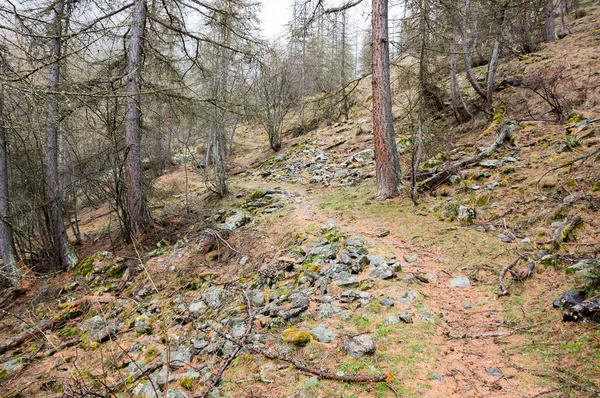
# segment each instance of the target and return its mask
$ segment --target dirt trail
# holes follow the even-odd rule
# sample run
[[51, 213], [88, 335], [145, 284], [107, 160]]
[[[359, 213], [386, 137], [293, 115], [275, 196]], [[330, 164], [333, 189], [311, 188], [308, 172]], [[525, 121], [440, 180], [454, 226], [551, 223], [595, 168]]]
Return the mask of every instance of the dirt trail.
[[[382, 238], [377, 231], [393, 229], [393, 225], [404, 220], [390, 220], [382, 225], [380, 221], [363, 214], [356, 220], [337, 219], [317, 205], [317, 200], [300, 187], [301, 192], [286, 192], [294, 204], [293, 216], [299, 224], [316, 223], [323, 225], [333, 224], [344, 231], [362, 236], [374, 242], [376, 248], [392, 252], [403, 265], [403, 271], [399, 278], [413, 277], [409, 284], [396, 280], [385, 283], [385, 287], [374, 290], [375, 296], [401, 297], [405, 291], [416, 291], [423, 298], [422, 305], [417, 311], [414, 327], [430, 329], [428, 323], [436, 323], [425, 343], [434, 354], [414, 362], [415, 376], [413, 380], [400, 380], [401, 384], [406, 383], [413, 384], [416, 391], [425, 382], [428, 386], [427, 397], [481, 397], [485, 396], [514, 397], [532, 396], [553, 389], [546, 385], [542, 387], [533, 375], [524, 372], [524, 368], [536, 367], [528, 363], [529, 359], [517, 352], [517, 348], [523, 337], [517, 334], [506, 319], [502, 306], [494, 291], [494, 287], [469, 278], [470, 287], [451, 287], [451, 280], [461, 276], [466, 278], [468, 270], [457, 269], [437, 250], [424, 250], [393, 233]], [[388, 354], [408, 350], [401, 343], [378, 347]], [[414, 306], [395, 303], [400, 310], [415, 311]], [[408, 264], [404, 256], [416, 256], [417, 260]], [[419, 316], [424, 308], [426, 313], [430, 311], [429, 317]], [[394, 375], [401, 379], [403, 375]]]

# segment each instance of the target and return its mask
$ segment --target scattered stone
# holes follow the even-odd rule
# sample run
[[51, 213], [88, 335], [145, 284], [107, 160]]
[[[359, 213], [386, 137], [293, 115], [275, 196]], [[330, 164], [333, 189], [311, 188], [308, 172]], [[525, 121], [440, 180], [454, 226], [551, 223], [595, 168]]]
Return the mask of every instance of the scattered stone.
[[243, 210], [238, 210], [224, 220], [226, 221], [223, 224], [224, 227], [231, 230], [236, 230], [249, 223], [251, 219], [250, 215], [247, 211]]
[[390, 307], [394, 305], [393, 300], [389, 299], [384, 299], [380, 301], [380, 304], [385, 307]]
[[390, 231], [388, 230], [384, 231], [383, 231], [378, 234], [378, 237], [381, 238], [388, 236], [390, 233]]
[[383, 280], [392, 278], [394, 275], [392, 268], [386, 265], [383, 265], [378, 267], [370, 273], [370, 276], [376, 279], [380, 279]]
[[202, 293], [201, 297], [202, 299], [210, 309], [215, 309], [220, 308], [223, 304], [223, 300], [226, 294], [224, 290], [218, 287], [213, 286], [207, 290]]
[[163, 398], [163, 393], [160, 387], [155, 383], [151, 381], [146, 380], [142, 380], [136, 387], [133, 392], [134, 396], [140, 398]]
[[356, 277], [352, 276], [350, 276], [350, 277], [342, 279], [337, 282], [337, 286], [344, 288], [349, 288], [358, 287], [359, 285], [358, 281], [357, 281]]
[[413, 263], [419, 260], [419, 256], [416, 254], [405, 254], [403, 257], [406, 262], [409, 263]]
[[511, 243], [513, 240], [508, 236], [504, 234], [498, 234], [497, 237], [501, 239], [503, 243]]
[[180, 390], [173, 389], [169, 389], [167, 392], [166, 398], [188, 398], [188, 395], [184, 392]]
[[518, 244], [519, 246], [524, 247], [530, 247], [532, 244], [532, 242], [530, 238], [529, 237], [525, 237], [525, 238], [519, 241]]
[[462, 303], [464, 308], [467, 309], [471, 309], [472, 307], [470, 303], [466, 301], [463, 300]]
[[490, 168], [497, 168], [500, 162], [499, 160], [495, 159], [488, 159], [479, 163], [479, 164], [481, 167]]
[[353, 357], [358, 358], [362, 357], [366, 355], [374, 353], [375, 349], [375, 345], [374, 340], [372, 336], [367, 334], [363, 334], [353, 337], [348, 337], [344, 342], [344, 346], [348, 354]]
[[436, 381], [441, 382], [442, 379], [440, 375], [436, 373], [432, 373], [431, 375], [431, 379]]
[[[461, 223], [466, 224], [472, 224], [476, 217], [476, 213], [475, 209], [462, 205], [461, 205], [458, 210], [458, 214], [457, 218]], [[479, 189], [479, 186], [477, 186], [477, 189]]]
[[600, 322], [600, 295], [598, 295], [582, 302], [578, 304], [572, 306], [565, 311], [563, 315], [563, 321], [575, 322], [580, 321], [591, 320], [596, 322]]
[[149, 365], [143, 360], [139, 360], [130, 363], [127, 368], [127, 379], [131, 380], [135, 380], [141, 376], [145, 371], [149, 369]]
[[396, 315], [391, 315], [387, 317], [386, 317], [383, 322], [386, 325], [391, 325], [399, 323], [400, 320], [398, 316]]
[[359, 298], [359, 294], [351, 290], [345, 290], [347, 291], [343, 291], [341, 295], [340, 300], [342, 303], [351, 303], [355, 301], [355, 300]]
[[459, 276], [455, 278], [453, 278], [450, 282], [450, 286], [453, 287], [458, 287], [460, 288], [467, 287], [471, 286], [469, 278], [464, 276]]
[[252, 290], [247, 293], [249, 301], [253, 307], [259, 307], [263, 306], [265, 302], [265, 298], [263, 293], [259, 291], [256, 291]]
[[367, 149], [352, 155], [352, 160], [358, 162], [364, 162], [371, 161], [375, 159], [375, 154], [374, 150], [370, 149]]
[[170, 350], [167, 357], [167, 351], [163, 351], [161, 358], [164, 363], [169, 363], [170, 367], [174, 369], [178, 369], [182, 367], [186, 364], [191, 362], [192, 356], [190, 350], [185, 347], [181, 346], [174, 350]]
[[489, 376], [495, 377], [499, 377], [503, 376], [503, 374], [499, 369], [495, 368], [486, 368], [486, 371]]
[[369, 263], [375, 266], [376, 267], [383, 265], [387, 265], [386, 259], [380, 256], [372, 255], [368, 255], [367, 257], [369, 261]]
[[143, 314], [135, 318], [134, 323], [134, 329], [136, 333], [136, 334], [140, 335], [141, 334], [147, 334], [151, 333], [152, 329], [152, 326], [150, 320], [151, 316], [147, 314]]
[[556, 299], [553, 303], [553, 307], [558, 308], [570, 307], [578, 304], [582, 302], [586, 299], [587, 295], [585, 291], [577, 289], [573, 289], [564, 293], [560, 298]]
[[312, 339], [311, 333], [306, 331], [301, 331], [295, 328], [289, 328], [284, 331], [282, 335], [283, 339], [285, 342], [296, 346], [303, 347], [310, 343]]
[[190, 315], [194, 317], [197, 317], [205, 313], [208, 307], [207, 306], [203, 301], [193, 301], [189, 306], [188, 310]]
[[408, 324], [412, 324], [413, 322], [413, 320], [410, 314], [406, 312], [404, 312], [399, 315], [399, 319], [403, 322]]
[[87, 341], [94, 342], [102, 342], [106, 340], [117, 332], [117, 327], [113, 324], [106, 325], [102, 317], [98, 315], [91, 318], [85, 321], [80, 328], [83, 333], [87, 333]]
[[337, 335], [332, 331], [327, 328], [327, 326], [323, 325], [318, 325], [318, 326], [313, 329], [312, 329], [311, 333], [315, 336], [317, 341], [324, 343], [329, 343], [333, 341], [337, 338]]

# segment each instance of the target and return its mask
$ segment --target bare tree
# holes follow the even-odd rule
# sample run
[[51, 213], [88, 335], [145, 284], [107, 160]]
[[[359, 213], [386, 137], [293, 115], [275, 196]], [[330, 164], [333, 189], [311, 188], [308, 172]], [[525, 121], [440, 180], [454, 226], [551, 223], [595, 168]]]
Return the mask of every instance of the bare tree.
[[373, 129], [376, 159], [377, 199], [382, 200], [399, 196], [399, 186], [401, 182], [401, 175], [394, 133], [391, 103], [390, 70], [388, 28], [388, 0], [372, 0], [372, 36], [373, 40], [372, 51], [372, 67]]
[[554, 0], [548, 0], [544, 8], [545, 24], [544, 22], [545, 34], [545, 41], [550, 43], [556, 41], [556, 32], [554, 16]]
[[137, 0], [133, 13], [132, 24], [130, 32], [128, 52], [127, 87], [125, 122], [126, 153], [125, 162], [125, 178], [127, 202], [128, 232], [133, 237], [137, 237], [149, 229], [151, 220], [147, 207], [143, 189], [141, 153], [141, 83], [142, 61], [144, 45], [144, 37], [147, 14], [147, 7], [146, 0]]
[[53, 269], [66, 269], [77, 265], [78, 259], [68, 239], [63, 219], [63, 199], [60, 185], [58, 163], [59, 113], [59, 105], [58, 92], [61, 72], [60, 65], [63, 30], [63, 19], [65, 15], [66, 0], [60, 0], [54, 4], [54, 17], [52, 25], [51, 54], [51, 63], [49, 74], [45, 155], [45, 179], [46, 209], [47, 219], [54, 243], [51, 253], [54, 263]]

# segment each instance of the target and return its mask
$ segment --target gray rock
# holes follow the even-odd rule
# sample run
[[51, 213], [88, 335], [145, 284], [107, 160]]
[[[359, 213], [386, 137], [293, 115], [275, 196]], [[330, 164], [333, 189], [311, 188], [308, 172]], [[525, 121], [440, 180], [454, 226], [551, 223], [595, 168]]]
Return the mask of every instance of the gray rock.
[[347, 321], [351, 319], [352, 319], [353, 316], [352, 313], [348, 312], [345, 312], [340, 315], [340, 319], [343, 321]]
[[383, 322], [386, 325], [391, 325], [399, 323], [400, 319], [399, 320], [399, 316], [395, 315], [390, 315], [385, 318]]
[[178, 369], [182, 367], [186, 364], [191, 362], [192, 356], [191, 351], [185, 347], [181, 346], [175, 350], [171, 350], [168, 354], [168, 359], [167, 356], [167, 351], [163, 351], [161, 358], [164, 363], [167, 363], [167, 359], [172, 369]]
[[134, 329], [137, 334], [146, 334], [150, 333], [152, 329], [151, 322], [150, 323], [151, 316], [147, 314], [143, 314], [135, 318], [134, 323]]
[[378, 267], [370, 273], [370, 276], [376, 279], [380, 279], [382, 280], [389, 279], [393, 277], [394, 277], [394, 273], [391, 267], [387, 266], [388, 265], [384, 265]]
[[380, 256], [372, 255], [368, 255], [367, 257], [370, 263], [376, 267], [378, 267], [382, 265], [387, 265], [386, 259]]
[[117, 332], [117, 328], [114, 324], [110, 324], [106, 325], [102, 317], [100, 316], [94, 316], [84, 322], [80, 328], [81, 332], [87, 333], [87, 340], [94, 342], [101, 342], [106, 340], [109, 336], [113, 335]]
[[441, 377], [440, 375], [436, 373], [432, 373], [430, 376], [432, 377], [430, 378], [439, 382], [443, 379]]
[[499, 369], [495, 368], [486, 368], [486, 371], [489, 376], [495, 377], [499, 377], [503, 376], [503, 374]]
[[141, 398], [163, 398], [163, 393], [158, 384], [148, 380], [144, 380], [139, 383], [136, 387], [133, 392], [134, 397]]
[[410, 314], [406, 312], [404, 312], [399, 315], [399, 319], [403, 322], [408, 324], [412, 324], [413, 322], [413, 320]]
[[464, 276], [459, 276], [455, 278], [453, 278], [450, 282], [450, 286], [453, 287], [457, 287], [464, 288], [462, 287], [467, 287], [471, 286], [469, 278]]
[[325, 343], [329, 343], [333, 341], [337, 338], [337, 335], [332, 331], [327, 328], [327, 326], [323, 325], [318, 325], [318, 326], [313, 329], [312, 329], [311, 333], [316, 337], [317, 341]]
[[504, 234], [498, 234], [497, 237], [501, 239], [503, 243], [511, 243], [512, 241], [512, 239], [508, 236]]
[[370, 149], [367, 149], [352, 155], [352, 160], [358, 162], [364, 162], [371, 161], [375, 159], [375, 154], [374, 150]]
[[132, 380], [137, 380], [145, 371], [149, 369], [149, 365], [143, 360], [139, 360], [130, 363], [127, 368], [127, 379]]
[[202, 339], [198, 340], [192, 340], [193, 346], [193, 353], [194, 355], [198, 355], [203, 349], [207, 347], [209, 343], [205, 340]]
[[463, 300], [462, 303], [464, 308], [467, 309], [471, 309], [472, 307], [470, 303], [466, 301]]
[[458, 214], [457, 218], [460, 222], [464, 224], [471, 223], [475, 220], [476, 216], [476, 212], [475, 209], [462, 205], [461, 205], [458, 210]]
[[348, 288], [357, 287], [360, 285], [359, 284], [356, 278], [357, 277], [352, 276], [347, 278], [339, 280], [336, 285], [343, 288]]
[[487, 168], [497, 168], [500, 162], [496, 159], [487, 159], [489, 160], [485, 160], [479, 163], [480, 166]]
[[230, 216], [226, 218], [223, 224], [224, 227], [231, 230], [236, 230], [249, 223], [251, 219], [250, 213], [244, 210], [238, 210]]
[[348, 170], [344, 169], [339, 169], [335, 171], [334, 176], [336, 178], [342, 178], [346, 177], [350, 175], [350, 173]]
[[525, 237], [525, 238], [519, 241], [518, 244], [519, 246], [524, 247], [528, 247], [532, 245], [532, 242], [530, 238], [529, 237]]
[[190, 315], [194, 317], [197, 317], [205, 313], [208, 307], [207, 306], [203, 301], [193, 301], [189, 306], [188, 310]]
[[167, 392], [166, 398], [188, 398], [188, 395], [184, 392], [180, 390], [173, 389], [169, 389]]
[[359, 294], [351, 290], [346, 290], [341, 293], [340, 301], [343, 303], [351, 303], [353, 302], [360, 297]]
[[319, 241], [314, 244], [309, 251], [308, 254], [309, 257], [312, 256], [320, 258], [324, 260], [329, 259], [335, 259], [338, 251], [338, 246], [334, 243], [330, 243], [325, 240], [323, 241]]
[[344, 346], [348, 354], [353, 357], [358, 358], [362, 357], [365, 355], [371, 354], [375, 352], [375, 345], [374, 340], [372, 336], [367, 334], [363, 334], [353, 337], [348, 337], [344, 342]]
[[389, 299], [384, 299], [380, 301], [380, 304], [385, 307], [390, 307], [394, 305], [393, 300]]
[[255, 291], [251, 290], [247, 294], [251, 304], [254, 307], [259, 307], [263, 306], [265, 302], [265, 298], [263, 293], [259, 291]]
[[413, 263], [419, 260], [419, 256], [416, 254], [405, 254], [403, 257], [406, 262], [409, 263]]
[[238, 318], [231, 318], [227, 323], [232, 336], [235, 338], [239, 338], [245, 335], [246, 331], [246, 322], [244, 319]]
[[222, 289], [214, 286], [207, 290], [202, 293], [201, 297], [202, 299], [210, 309], [215, 309], [219, 308], [223, 305], [223, 301], [227, 293]]

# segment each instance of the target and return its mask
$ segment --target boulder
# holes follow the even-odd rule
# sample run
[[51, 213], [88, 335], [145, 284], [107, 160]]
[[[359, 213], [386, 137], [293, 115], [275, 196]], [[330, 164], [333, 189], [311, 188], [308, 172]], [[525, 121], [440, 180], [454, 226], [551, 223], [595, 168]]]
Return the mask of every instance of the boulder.
[[373, 336], [366, 334], [346, 338], [344, 342], [344, 346], [348, 354], [353, 357], [358, 358], [371, 354], [375, 352], [375, 345], [374, 341]]

